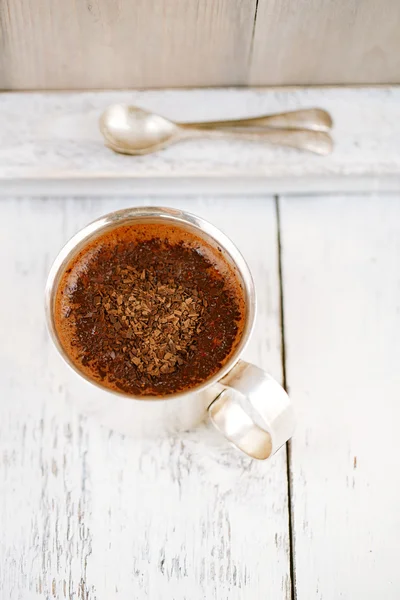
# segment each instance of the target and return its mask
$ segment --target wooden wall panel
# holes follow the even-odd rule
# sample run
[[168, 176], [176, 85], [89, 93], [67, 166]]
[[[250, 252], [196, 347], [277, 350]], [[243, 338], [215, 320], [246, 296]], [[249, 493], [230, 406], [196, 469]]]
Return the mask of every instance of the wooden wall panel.
[[400, 83], [400, 0], [257, 0], [134, 0], [0, 0], [0, 89], [78, 89], [246, 85]]
[[400, 83], [400, 0], [259, 0], [257, 14], [251, 69], [248, 82], [253, 85], [384, 83]]
[[243, 84], [247, 82], [256, 0], [0, 0], [0, 89], [67, 89], [228, 85]]

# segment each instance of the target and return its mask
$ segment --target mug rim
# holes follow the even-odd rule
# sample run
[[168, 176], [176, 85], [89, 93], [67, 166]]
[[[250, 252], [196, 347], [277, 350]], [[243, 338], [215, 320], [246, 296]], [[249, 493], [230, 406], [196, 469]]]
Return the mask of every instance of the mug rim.
[[[86, 381], [102, 390], [118, 396], [132, 400], [151, 401], [160, 401], [176, 399], [194, 393], [199, 393], [217, 383], [228, 374], [241, 357], [247, 345], [254, 328], [256, 312], [256, 298], [254, 281], [247, 263], [239, 250], [227, 235], [217, 227], [201, 217], [188, 212], [167, 207], [156, 207], [145, 206], [121, 209], [106, 214], [89, 223], [73, 235], [63, 246], [56, 257], [50, 269], [45, 286], [45, 312], [47, 328], [51, 338], [59, 354], [71, 369]], [[209, 238], [221, 246], [236, 268], [242, 281], [245, 301], [246, 316], [243, 331], [236, 349], [226, 364], [212, 376], [197, 386], [172, 394], [168, 394], [161, 396], [138, 396], [111, 389], [92, 379], [78, 368], [70, 358], [59, 340], [54, 323], [54, 302], [58, 285], [66, 267], [75, 256], [91, 241], [95, 239], [104, 231], [110, 230], [130, 221], [152, 219], [156, 220], [187, 225]]]

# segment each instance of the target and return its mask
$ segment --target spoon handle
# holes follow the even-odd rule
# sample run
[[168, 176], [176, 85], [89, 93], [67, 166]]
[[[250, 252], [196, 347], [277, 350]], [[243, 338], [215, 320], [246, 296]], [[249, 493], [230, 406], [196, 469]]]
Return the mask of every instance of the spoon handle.
[[306, 129], [316, 131], [328, 132], [332, 127], [333, 123], [330, 115], [327, 111], [317, 108], [311, 108], [269, 115], [240, 119], [220, 121], [215, 121], [191, 123], [179, 123], [179, 126], [186, 128], [206, 129], [213, 128], [236, 127], [257, 127], [262, 126], [270, 128], [293, 129]]
[[239, 131], [224, 129], [191, 129], [186, 131], [186, 138], [228, 139], [232, 139], [262, 142], [266, 142], [270, 144], [290, 147], [309, 151], [321, 155], [327, 155], [333, 150], [333, 142], [331, 137], [325, 132], [295, 129], [289, 129], [285, 130], [279, 129], [266, 129], [262, 131], [254, 132]]

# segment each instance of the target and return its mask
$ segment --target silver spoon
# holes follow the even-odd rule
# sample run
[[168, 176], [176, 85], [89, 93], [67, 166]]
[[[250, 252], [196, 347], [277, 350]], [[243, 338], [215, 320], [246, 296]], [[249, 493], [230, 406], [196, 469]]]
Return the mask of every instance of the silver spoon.
[[[142, 155], [156, 151], [180, 140], [198, 138], [221, 139], [237, 139], [253, 141], [262, 141], [272, 144], [302, 149], [323, 155], [329, 154], [333, 147], [333, 142], [327, 132], [332, 125], [330, 115], [319, 108], [238, 120], [195, 123], [176, 123], [163, 117], [134, 106], [117, 104], [107, 108], [100, 118], [100, 129], [106, 141], [106, 145], [115, 151], [123, 154]], [[268, 126], [264, 129], [254, 131], [253, 127]], [[238, 129], [227, 129], [234, 126]]]

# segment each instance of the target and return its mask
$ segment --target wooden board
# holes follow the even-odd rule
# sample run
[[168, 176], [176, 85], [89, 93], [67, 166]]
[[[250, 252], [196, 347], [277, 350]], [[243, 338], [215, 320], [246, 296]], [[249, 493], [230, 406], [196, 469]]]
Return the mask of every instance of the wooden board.
[[311, 84], [400, 83], [400, 4], [395, 0], [343, 0], [310, 2], [306, 0], [135, 0], [91, 0], [77, 2], [69, 0], [3, 0], [0, 6], [0, 89], [90, 89], [192, 86]]
[[320, 0], [314, 3], [307, 0], [259, 0], [255, 30], [250, 76], [250, 85], [268, 85], [357, 84], [400, 83], [400, 3], [396, 0], [382, 0], [378, 2], [371, 0]]
[[146, 87], [230, 85], [245, 84], [247, 80], [256, 2], [252, 0], [151, 0], [93, 0], [75, 2], [71, 0], [3, 0], [0, 9], [0, 89], [52, 89], [137, 88]]
[[[400, 191], [400, 88], [356, 89], [321, 88], [282, 90], [201, 90], [134, 92], [99, 92], [56, 94], [0, 94], [0, 193], [45, 194], [161, 194], [165, 193], [186, 195], [198, 192], [239, 194], [258, 193], [306, 193], [377, 190]], [[149, 156], [135, 157], [117, 155], [105, 147], [98, 126], [98, 118], [105, 107], [116, 102], [135, 104], [177, 120], [204, 120], [255, 115], [318, 106], [329, 110], [334, 120], [335, 151], [329, 156], [322, 157], [299, 151], [246, 142], [188, 141]]]
[[[50, 264], [65, 240], [93, 218], [115, 209], [137, 204], [138, 200], [113, 198], [59, 199], [3, 198], [0, 202], [0, 246], [2, 270], [2, 293], [0, 299], [0, 500], [1, 524], [0, 549], [0, 596], [5, 599], [73, 598], [92, 600], [110, 598], [197, 600], [205, 599], [256, 600], [267, 597], [277, 600], [288, 600], [291, 596], [285, 447], [269, 462], [256, 462], [241, 456], [207, 427], [168, 439], [142, 442], [101, 428], [95, 420], [79, 415], [79, 396], [88, 389], [60, 362], [46, 332], [43, 311], [43, 289]], [[258, 324], [246, 358], [268, 368], [275, 377], [281, 378], [277, 229], [274, 199], [266, 197], [234, 199], [210, 198], [140, 200], [142, 204], [153, 203], [183, 207], [206, 217], [232, 237], [249, 261], [259, 294]]]
[[398, 566], [398, 550], [400, 534], [400, 486], [398, 425], [400, 418], [400, 385], [399, 368], [400, 346], [400, 205], [396, 196], [325, 196], [281, 200], [282, 255], [287, 375], [289, 390], [298, 412], [298, 427], [292, 443], [291, 463], [294, 552], [298, 600], [376, 599], [398, 600], [400, 592], [400, 576]]

